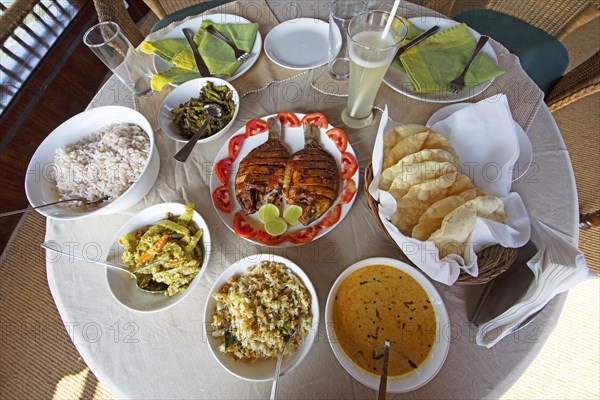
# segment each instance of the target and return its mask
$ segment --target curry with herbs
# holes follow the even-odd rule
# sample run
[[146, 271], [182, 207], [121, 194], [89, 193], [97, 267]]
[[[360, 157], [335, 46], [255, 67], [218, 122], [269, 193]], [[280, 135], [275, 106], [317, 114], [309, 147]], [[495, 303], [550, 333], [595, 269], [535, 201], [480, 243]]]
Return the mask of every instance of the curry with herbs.
[[427, 293], [415, 279], [399, 269], [385, 265], [372, 265], [356, 270], [343, 281], [336, 292], [332, 309], [332, 323], [337, 340], [342, 350], [357, 366], [371, 374], [379, 375], [382, 369], [384, 342], [387, 338], [391, 343], [389, 357], [388, 375], [392, 377], [404, 375], [413, 372], [426, 361], [435, 343], [437, 332], [436, 316]]

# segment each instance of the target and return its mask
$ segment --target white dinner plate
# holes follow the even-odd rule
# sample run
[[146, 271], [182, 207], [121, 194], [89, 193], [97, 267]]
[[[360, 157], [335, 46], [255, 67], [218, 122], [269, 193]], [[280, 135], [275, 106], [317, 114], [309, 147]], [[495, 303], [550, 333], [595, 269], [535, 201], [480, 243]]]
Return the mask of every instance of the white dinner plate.
[[[196, 33], [200, 27], [203, 20], [208, 20], [218, 24], [250, 23], [252, 22], [240, 16], [231, 14], [213, 14], [211, 15], [203, 15], [185, 22], [179, 25], [164, 36], [163, 39], [185, 39], [183, 32], [183, 28], [189, 28]], [[248, 58], [230, 78], [222, 78], [227, 81], [232, 81], [242, 75], [252, 67], [259, 57], [262, 47], [262, 37], [258, 30], [257, 35], [252, 49]], [[173, 67], [171, 63], [166, 61], [155, 55], [153, 59], [154, 68], [157, 73], [165, 71]], [[171, 84], [173, 87], [178, 85]]]
[[400, 270], [412, 277], [425, 291], [433, 307], [436, 317], [436, 340], [429, 354], [423, 363], [414, 372], [396, 377], [388, 377], [387, 386], [387, 393], [402, 393], [418, 389], [435, 377], [442, 367], [448, 355], [450, 344], [450, 340], [448, 336], [449, 318], [445, 304], [439, 293], [429, 279], [416, 268], [398, 260], [389, 258], [378, 257], [363, 260], [356, 263], [347, 268], [337, 279], [330, 290], [326, 303], [325, 314], [325, 324], [328, 340], [335, 356], [343, 367], [354, 379], [375, 390], [379, 388], [379, 377], [368, 373], [356, 365], [342, 349], [338, 342], [332, 321], [333, 299], [343, 281], [352, 273], [362, 268], [375, 265], [386, 265]]
[[[471, 87], [466, 87], [458, 93], [442, 92], [423, 94], [415, 93], [408, 75], [394, 67], [389, 67], [383, 81], [391, 88], [411, 98], [427, 102], [440, 103], [449, 103], [467, 100], [478, 95], [490, 86], [493, 81], [493, 79], [486, 82], [480, 85]], [[442, 30], [446, 29], [459, 24], [458, 22], [452, 20], [435, 17], [415, 17], [408, 20], [416, 27], [425, 31], [436, 25]], [[481, 51], [497, 63], [497, 57], [495, 51], [488, 42]], [[481, 35], [473, 29], [468, 28], [475, 41], [478, 41]]]
[[[523, 176], [529, 168], [532, 162], [533, 152], [531, 143], [527, 135], [520, 125], [514, 120], [514, 124], [516, 131], [519, 144], [519, 156], [513, 168], [513, 182], [517, 180]], [[456, 112], [472, 104], [473, 103], [456, 103], [442, 108], [434, 113], [429, 119], [426, 124], [429, 128], [435, 124], [447, 118]]]
[[[258, 219], [257, 212], [251, 215], [244, 215], [235, 195], [235, 177], [240, 163], [248, 154], [252, 150], [268, 140], [268, 132], [264, 132], [245, 139], [236, 158], [233, 162], [227, 184], [231, 206], [231, 212], [223, 212], [213, 203], [215, 210], [225, 225], [235, 233], [233, 228], [235, 214], [240, 213], [249, 224], [257, 231], [264, 231], [264, 225]], [[340, 176], [338, 197], [333, 205], [323, 216], [312, 223], [307, 227], [299, 223], [294, 226], [289, 226], [284, 235], [289, 236], [308, 228], [316, 227], [321, 223], [338, 204], [341, 208], [340, 216], [336, 223], [329, 227], [318, 228], [317, 235], [311, 240], [313, 241], [325, 235], [332, 230], [343, 220], [350, 210], [358, 194], [359, 178], [359, 168], [353, 175], [349, 180], [354, 182], [356, 190], [350, 201], [345, 204], [339, 204], [345, 187], [345, 183]], [[282, 141], [291, 155], [304, 148], [304, 134], [302, 126], [298, 127], [288, 127], [282, 126]], [[324, 150], [333, 156], [341, 174], [342, 168], [342, 154], [331, 139], [325, 133], [334, 127], [329, 125], [327, 129], [321, 129], [320, 142]], [[215, 158], [214, 167], [220, 161], [228, 157], [228, 148], [229, 142], [232, 138], [245, 133], [245, 127], [242, 128], [230, 136], [229, 140], [225, 142]], [[212, 194], [223, 185], [213, 170], [210, 180], [210, 189]], [[293, 243], [286, 239], [283, 243], [275, 244], [274, 247], [288, 247], [297, 245], [302, 243]], [[258, 234], [250, 238], [239, 236], [249, 241], [261, 245], [268, 245], [258, 240]], [[356, 160], [356, 155], [349, 142], [345, 153], [349, 153]], [[305, 114], [295, 113], [301, 121]], [[274, 115], [260, 118], [265, 121]], [[284, 208], [280, 207], [281, 213]]]
[[271, 61], [278, 65], [288, 69], [299, 70], [314, 68], [323, 65], [328, 62], [328, 56], [329, 24], [321, 20], [309, 18], [301, 18], [286, 21], [278, 25], [267, 34], [264, 45], [265, 52]]

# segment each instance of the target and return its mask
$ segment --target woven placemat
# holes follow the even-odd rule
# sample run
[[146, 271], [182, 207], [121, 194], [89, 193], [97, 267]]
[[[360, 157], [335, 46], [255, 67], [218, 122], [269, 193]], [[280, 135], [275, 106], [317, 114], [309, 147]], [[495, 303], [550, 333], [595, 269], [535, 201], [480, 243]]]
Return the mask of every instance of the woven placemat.
[[102, 386], [90, 371], [73, 345], [54, 303], [47, 284], [45, 258], [40, 246], [45, 236], [45, 218], [36, 212], [25, 214], [0, 259], [0, 308], [1, 312], [0, 369], [0, 399], [48, 399], [52, 398], [71, 399], [111, 398], [111, 394]]

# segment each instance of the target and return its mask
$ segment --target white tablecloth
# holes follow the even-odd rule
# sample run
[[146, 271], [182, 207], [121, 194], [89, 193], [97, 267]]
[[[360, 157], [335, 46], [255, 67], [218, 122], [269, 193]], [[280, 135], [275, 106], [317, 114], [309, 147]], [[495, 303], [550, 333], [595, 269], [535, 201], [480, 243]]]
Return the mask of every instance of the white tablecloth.
[[[398, 251], [373, 221], [360, 185], [358, 197], [349, 215], [328, 235], [312, 243], [298, 247], [275, 250], [254, 245], [239, 238], [222, 223], [213, 208], [208, 184], [214, 157], [229, 135], [209, 144], [198, 146], [186, 164], [175, 163], [172, 158], [176, 145], [159, 131], [156, 139], [161, 158], [161, 170], [155, 186], [144, 200], [124, 213], [69, 222], [48, 221], [46, 238], [75, 247], [76, 251], [101, 249], [106, 252], [112, 238], [124, 221], [141, 209], [160, 202], [194, 202], [208, 224], [213, 240], [214, 251], [202, 281], [186, 299], [173, 308], [154, 314], [140, 314], [127, 310], [113, 299], [106, 284], [104, 270], [85, 263], [61, 261], [47, 264], [48, 283], [60, 314], [76, 347], [94, 374], [117, 397], [150, 398], [267, 398], [271, 383], [249, 383], [227, 373], [212, 356], [202, 335], [203, 308], [212, 284], [220, 273], [233, 262], [245, 256], [270, 251], [292, 260], [305, 270], [317, 290], [323, 315], [328, 292], [335, 279], [348, 266], [361, 259], [378, 256], [397, 257]], [[564, 295], [554, 300], [524, 329], [506, 338], [492, 349], [476, 346], [474, 339], [474, 328], [467, 321], [482, 288], [466, 286], [448, 287], [435, 283], [446, 303], [450, 316], [451, 326], [441, 328], [441, 339], [451, 341], [449, 357], [438, 375], [427, 386], [403, 396], [410, 398], [497, 398], [511, 386], [535, 357], [553, 328], [564, 301]], [[528, 131], [534, 150], [533, 167], [514, 187], [522, 196], [531, 215], [561, 232], [573, 242], [577, 244], [577, 201], [574, 177], [566, 149], [554, 120], [546, 107], [542, 105]], [[280, 378], [280, 398], [374, 398], [375, 393], [356, 381], [339, 365], [328, 345], [322, 318], [318, 338], [307, 358], [291, 373]], [[345, 99], [321, 94], [309, 88], [315, 74], [311, 72], [243, 98], [239, 115], [232, 132], [243, 126], [246, 120], [284, 110], [300, 112], [322, 111], [326, 114], [331, 124], [341, 127], [340, 112], [345, 105]], [[135, 107], [129, 96], [114, 77], [106, 83], [90, 107], [117, 104]], [[357, 154], [362, 173], [369, 161], [374, 139], [374, 126], [360, 132], [347, 131], [349, 139]]]

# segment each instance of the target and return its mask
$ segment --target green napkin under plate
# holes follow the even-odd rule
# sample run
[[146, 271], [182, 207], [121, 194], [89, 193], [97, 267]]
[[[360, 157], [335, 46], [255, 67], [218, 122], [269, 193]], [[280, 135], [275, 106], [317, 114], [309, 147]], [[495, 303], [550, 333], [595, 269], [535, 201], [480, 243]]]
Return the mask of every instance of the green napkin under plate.
[[[228, 44], [209, 33], [204, 28], [211, 23], [220, 33], [227, 37], [239, 48], [248, 52], [253, 48], [258, 30], [258, 24], [254, 23], [232, 24], [219, 24], [205, 20], [194, 37], [195, 42], [212, 75], [217, 75], [224, 78], [231, 77], [243, 62], [237, 60], [232, 49]], [[179, 84], [199, 76], [192, 52], [185, 39], [162, 39], [154, 41], [143, 42], [141, 48], [143, 52], [156, 55], [175, 66], [171, 69], [157, 73], [150, 82], [154, 90], [162, 90], [165, 85], [170, 83]]]
[[[407, 74], [416, 93], [423, 94], [447, 91], [448, 83], [459, 76], [475, 48], [476, 42], [465, 24], [459, 24], [435, 34], [419, 44], [403, 53], [400, 58], [400, 63], [396, 60], [392, 63], [393, 67], [403, 70]], [[480, 53], [466, 74], [465, 81], [467, 87], [479, 85], [505, 73], [488, 55]], [[409, 36], [416, 37], [422, 32], [409, 23]]]

